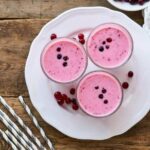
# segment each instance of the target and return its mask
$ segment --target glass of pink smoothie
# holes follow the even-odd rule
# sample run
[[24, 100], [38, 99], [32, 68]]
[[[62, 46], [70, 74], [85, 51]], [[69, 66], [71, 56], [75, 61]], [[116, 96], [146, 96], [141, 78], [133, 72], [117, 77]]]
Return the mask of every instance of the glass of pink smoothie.
[[121, 85], [119, 81], [112, 75], [106, 72], [99, 71], [95, 71], [88, 74], [84, 77], [83, 77], [78, 86], [77, 91], [77, 96], [78, 102], [82, 110], [88, 114], [94, 117], [105, 117], [112, 114], [113, 113], [118, 109], [121, 104], [123, 97], [123, 93]]
[[104, 68], [114, 68], [118, 67], [122, 65], [128, 61], [132, 53], [133, 49], [133, 41], [131, 36], [129, 32], [122, 26], [118, 24], [110, 23], [106, 23], [108, 24], [104, 24], [100, 25], [93, 30], [90, 35], [87, 42], [87, 50], [90, 57], [93, 62], [98, 66]]
[[66, 38], [60, 38], [53, 40], [49, 43], [46, 46], [43, 51], [41, 55], [41, 65], [44, 72], [48, 78], [56, 82], [61, 83], [68, 83], [73, 81], [79, 78], [84, 72], [87, 66], [87, 56], [84, 49], [82, 45], [76, 41], [72, 39]]

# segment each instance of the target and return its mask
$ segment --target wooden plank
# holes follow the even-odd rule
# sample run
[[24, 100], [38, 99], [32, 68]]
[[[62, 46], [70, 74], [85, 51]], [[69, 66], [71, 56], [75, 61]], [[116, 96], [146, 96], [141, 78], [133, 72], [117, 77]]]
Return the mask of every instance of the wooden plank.
[[[17, 18], [51, 18], [55, 17], [66, 10], [76, 7], [95, 6], [102, 6], [107, 7], [113, 9], [117, 9], [112, 6], [105, 0], [24, 0], [26, 1], [20, 0], [7, 0], [9, 1], [4, 0], [0, 0], [0, 18], [3, 19], [8, 18], [6, 19]], [[127, 14], [132, 18], [138, 22], [138, 23], [142, 24], [142, 17], [141, 12], [128, 12]]]

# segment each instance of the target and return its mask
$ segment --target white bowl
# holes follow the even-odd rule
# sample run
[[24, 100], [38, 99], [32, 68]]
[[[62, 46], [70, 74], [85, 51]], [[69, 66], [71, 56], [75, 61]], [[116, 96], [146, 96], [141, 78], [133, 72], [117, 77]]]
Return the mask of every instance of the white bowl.
[[112, 0], [107, 0], [108, 2], [119, 9], [127, 11], [135, 11], [142, 10], [147, 7], [150, 6], [150, 2], [147, 2], [142, 5], [137, 4], [133, 5], [130, 4], [126, 2], [120, 2]]

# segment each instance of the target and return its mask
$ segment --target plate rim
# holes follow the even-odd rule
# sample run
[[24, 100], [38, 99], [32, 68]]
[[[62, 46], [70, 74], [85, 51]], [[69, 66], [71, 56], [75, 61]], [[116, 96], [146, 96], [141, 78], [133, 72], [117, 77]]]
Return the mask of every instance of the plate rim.
[[[31, 44], [29, 49], [30, 49], [26, 60], [25, 67], [25, 72], [24, 70], [25, 76], [25, 80], [27, 88], [31, 102], [33, 106], [40, 115], [43, 120], [51, 126], [56, 129], [60, 132], [72, 138], [83, 140], [104, 140], [109, 139], [116, 136], [120, 135], [128, 131], [129, 130], [140, 121], [146, 116], [150, 109], [150, 105], [146, 107], [145, 105], [145, 109], [143, 111], [139, 111], [138, 115], [134, 118], [134, 122], [133, 120], [129, 123], [125, 125], [127, 127], [123, 130], [118, 132], [119, 131], [116, 131], [112, 134], [104, 138], [82, 138], [78, 136], [73, 135], [60, 129], [52, 122], [50, 123], [45, 119], [43, 114], [41, 113], [40, 112], [38, 108], [34, 103], [31, 98], [30, 90], [28, 81], [27, 76], [27, 69], [28, 63], [30, 59], [31, 55], [31, 51], [32, 47], [36, 41], [41, 35], [43, 31], [50, 24], [58, 20], [65, 15], [66, 15], [71, 12], [81, 10], [81, 11], [83, 10], [100, 9], [104, 9], [113, 13], [118, 13], [123, 15], [127, 17], [124, 13], [114, 10], [105, 7], [97, 6], [95, 7], [78, 7], [70, 9], [66, 11], [65, 11], [53, 19], [47, 22], [41, 29], [38, 34], [34, 39]], [[130, 19], [130, 21], [134, 22], [134, 21], [128, 17], [128, 19]]]

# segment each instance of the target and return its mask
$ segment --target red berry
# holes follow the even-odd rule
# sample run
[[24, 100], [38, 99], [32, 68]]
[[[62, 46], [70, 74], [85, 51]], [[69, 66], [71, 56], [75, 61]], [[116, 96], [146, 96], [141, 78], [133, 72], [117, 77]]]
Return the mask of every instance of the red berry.
[[62, 95], [63, 100], [69, 99], [67, 98], [69, 97], [65, 94]]
[[78, 110], [79, 108], [80, 107], [76, 104], [73, 104], [72, 107], [73, 110]]
[[74, 95], [75, 93], [75, 89], [73, 88], [70, 89], [70, 94]]
[[126, 89], [130, 86], [129, 85], [127, 82], [123, 82], [122, 85], [123, 88]]
[[111, 38], [107, 38], [106, 41], [110, 43], [111, 41], [112, 43], [112, 39]]
[[56, 100], [62, 99], [62, 95], [61, 92], [58, 91], [54, 93], [54, 98], [55, 96]]
[[62, 106], [64, 104], [64, 100], [62, 98], [61, 100], [57, 100], [57, 103]]
[[72, 102], [70, 98], [69, 97], [65, 100], [66, 104], [70, 104]]
[[50, 39], [51, 37], [51, 41], [52, 40], [58, 37], [57, 36], [57, 35], [53, 33], [53, 35], [52, 33]]
[[85, 34], [81, 33], [79, 34], [78, 35], [79, 40], [80, 39], [84, 39], [84, 35]]
[[81, 44], [85, 44], [85, 40], [83, 39], [79, 39], [79, 41]]
[[132, 78], [134, 74], [132, 71], [129, 71], [128, 73], [128, 77]]

